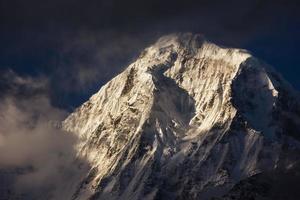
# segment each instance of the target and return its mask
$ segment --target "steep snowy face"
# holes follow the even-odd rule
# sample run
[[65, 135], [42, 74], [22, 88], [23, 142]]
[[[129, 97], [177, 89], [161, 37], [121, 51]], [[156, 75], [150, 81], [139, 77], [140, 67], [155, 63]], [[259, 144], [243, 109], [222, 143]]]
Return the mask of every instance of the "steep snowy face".
[[175, 34], [160, 38], [156, 43], [143, 51], [138, 59], [125, 70], [105, 85], [94, 95], [63, 122], [63, 128], [78, 135], [82, 141], [78, 147], [78, 157], [87, 160], [92, 167], [86, 177], [81, 181], [72, 199], [207, 199], [215, 195], [223, 195], [240, 180], [265, 170], [271, 170], [279, 165], [283, 145], [288, 143], [291, 148], [298, 147], [300, 109], [298, 98], [288, 84], [268, 66], [254, 58], [245, 50], [225, 48], [220, 47], [205, 40], [201, 35], [185, 34]]

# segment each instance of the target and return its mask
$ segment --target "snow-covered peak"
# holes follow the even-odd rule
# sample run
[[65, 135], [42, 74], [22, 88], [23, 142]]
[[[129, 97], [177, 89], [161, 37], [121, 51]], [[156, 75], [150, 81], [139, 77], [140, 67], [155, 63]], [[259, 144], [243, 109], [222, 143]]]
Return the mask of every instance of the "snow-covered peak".
[[78, 148], [78, 158], [87, 160], [92, 168], [74, 195], [74, 199], [155, 199], [208, 199], [213, 195], [223, 194], [240, 180], [265, 170], [269, 170], [279, 165], [282, 147], [288, 141], [294, 148], [298, 144], [300, 125], [300, 107], [292, 90], [276, 72], [244, 50], [220, 47], [207, 41], [202, 35], [186, 34], [174, 34], [162, 37], [154, 44], [143, 51], [137, 60], [121, 73], [106, 84], [93, 96], [66, 119], [63, 124], [65, 129], [78, 135], [82, 141]]

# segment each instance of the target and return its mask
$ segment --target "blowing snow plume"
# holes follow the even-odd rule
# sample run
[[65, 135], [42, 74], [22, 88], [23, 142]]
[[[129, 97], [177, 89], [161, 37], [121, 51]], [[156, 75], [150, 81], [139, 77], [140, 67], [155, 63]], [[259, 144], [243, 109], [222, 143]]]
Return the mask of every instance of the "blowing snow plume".
[[[43, 195], [43, 199], [64, 199], [64, 191], [68, 190], [65, 185], [70, 180], [79, 174], [79, 170], [74, 163], [75, 153], [75, 146], [77, 142], [77, 138], [72, 134], [64, 132], [60, 128], [60, 121], [66, 116], [66, 112], [52, 106], [47, 95], [47, 79], [43, 78], [37, 78], [23, 77], [16, 75], [14, 72], [10, 71], [3, 74], [0, 81], [7, 82], [7, 92], [2, 93], [2, 97], [0, 103], [0, 177], [1, 199], [39, 199], [40, 195]], [[60, 197], [56, 197], [55, 194], [60, 194]], [[64, 187], [60, 184], [64, 181]]]

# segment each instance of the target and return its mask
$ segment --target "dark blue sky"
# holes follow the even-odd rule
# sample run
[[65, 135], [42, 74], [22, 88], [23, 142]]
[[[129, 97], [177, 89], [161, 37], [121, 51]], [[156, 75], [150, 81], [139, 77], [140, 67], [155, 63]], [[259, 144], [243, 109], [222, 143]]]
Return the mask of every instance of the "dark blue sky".
[[[161, 1], [115, 0], [90, 1], [66, 0], [44, 2], [36, 0], [23, 1], [19, 0], [0, 0], [0, 68], [2, 74], [10, 68], [20, 75], [43, 76], [49, 80], [49, 90], [53, 104], [70, 110], [82, 103], [102, 85], [123, 69], [141, 50], [164, 34], [181, 31], [186, 31], [204, 34], [210, 40], [218, 44], [233, 47], [248, 49], [257, 57], [272, 65], [296, 88], [300, 91], [300, 58], [299, 54], [300, 38], [300, 2], [295, 0], [276, 1], [264, 0], [230, 0], [226, 1], [208, 0]], [[9, 83], [3, 84], [6, 80], [0, 82], [2, 88]]]

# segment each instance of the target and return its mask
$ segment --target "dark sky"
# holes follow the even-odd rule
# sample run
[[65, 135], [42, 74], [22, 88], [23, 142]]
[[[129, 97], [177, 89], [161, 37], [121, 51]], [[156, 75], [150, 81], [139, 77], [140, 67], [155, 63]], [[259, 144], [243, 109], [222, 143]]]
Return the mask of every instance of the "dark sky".
[[[191, 32], [204, 34], [208, 39], [218, 44], [233, 47], [248, 49], [257, 57], [274, 66], [295, 88], [300, 89], [300, 59], [298, 48], [300, 44], [300, 1], [294, 0], [273, 1], [269, 0], [228, 0], [224, 1], [210, 0], [147, 0], [90, 0], [86, 1], [72, 0], [47, 1], [33, 0], [0, 0], [0, 73], [5, 74], [9, 69], [22, 76], [43, 77], [49, 81], [49, 87], [52, 103], [56, 106], [71, 110], [83, 102], [102, 85], [123, 69], [141, 50], [164, 34], [175, 32]], [[4, 80], [0, 80], [0, 89], [10, 85], [8, 76], [0, 77]]]

